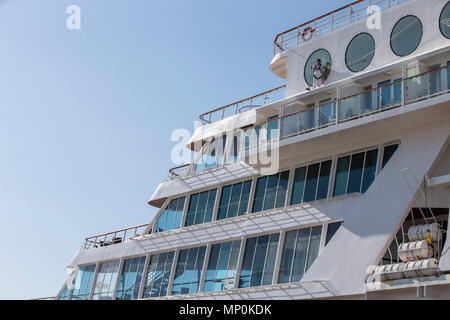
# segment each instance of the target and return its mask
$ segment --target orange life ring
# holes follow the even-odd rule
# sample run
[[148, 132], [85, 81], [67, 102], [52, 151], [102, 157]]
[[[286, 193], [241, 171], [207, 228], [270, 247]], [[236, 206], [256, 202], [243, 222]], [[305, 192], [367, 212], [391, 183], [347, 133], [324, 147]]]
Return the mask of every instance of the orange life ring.
[[[314, 28], [309, 27], [305, 28], [302, 34], [302, 38], [304, 42], [311, 40], [314, 32], [316, 30], [312, 29]], [[309, 32], [309, 36], [307, 38], [306, 36]]]

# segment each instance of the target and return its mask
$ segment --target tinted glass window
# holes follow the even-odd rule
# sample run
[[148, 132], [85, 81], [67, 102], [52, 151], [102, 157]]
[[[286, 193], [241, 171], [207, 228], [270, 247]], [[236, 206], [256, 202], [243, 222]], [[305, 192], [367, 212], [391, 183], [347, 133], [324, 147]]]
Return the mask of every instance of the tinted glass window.
[[258, 179], [256, 187], [255, 195], [252, 208], [252, 212], [258, 212], [263, 210], [267, 210], [284, 207], [284, 205], [287, 193], [287, 189], [289, 177], [289, 171], [285, 171], [274, 175], [262, 177]]
[[270, 235], [266, 235], [247, 239], [246, 242], [242, 266], [239, 281], [239, 288], [242, 288], [254, 286], [268, 285], [272, 284], [276, 253], [279, 238], [279, 234], [274, 234]]
[[142, 256], [125, 260], [123, 266], [121, 273], [119, 282], [118, 291], [116, 297], [117, 300], [135, 300], [139, 298], [138, 296], [141, 282], [143, 275], [143, 271], [145, 263], [146, 257]]
[[398, 149], [399, 145], [398, 144], [395, 144], [387, 146], [384, 149], [382, 165], [382, 168], [386, 167], [385, 166], [394, 154], [397, 149]]
[[423, 30], [421, 21], [415, 16], [410, 15], [402, 18], [397, 22], [392, 31], [390, 37], [391, 47], [394, 53], [399, 56], [405, 56], [410, 54], [416, 50], [420, 43], [422, 38]]
[[331, 70], [331, 66], [332, 62], [330, 53], [327, 50], [323, 49], [319, 49], [311, 54], [307, 61], [305, 65], [304, 72], [305, 81], [306, 81], [309, 86], [313, 86], [313, 73], [311, 69], [311, 65], [312, 67], [316, 63], [318, 59], [321, 59], [321, 64]]
[[175, 295], [197, 293], [199, 289], [199, 285], [202, 272], [206, 248], [206, 245], [201, 247], [193, 248], [181, 250], [179, 256], [175, 272], [171, 295]]
[[144, 298], [166, 296], [167, 294], [168, 287], [170, 276], [174, 255], [174, 251], [168, 252], [157, 254], [151, 256], [146, 277], [146, 281], [143, 296]]
[[448, 2], [444, 7], [440, 15], [439, 22], [440, 29], [442, 34], [447, 38], [450, 39], [450, 2]]
[[354, 72], [358, 72], [364, 70], [371, 62], [375, 53], [375, 42], [373, 38], [370, 34], [366, 33], [361, 33], [354, 37], [350, 42], [347, 48], [346, 54], [345, 58], [348, 69]]
[[355, 154], [348, 156], [342, 157], [338, 159], [335, 179], [334, 196], [352, 193], [362, 193], [366, 192], [375, 179], [378, 156], [378, 149], [374, 149], [368, 151]]
[[325, 246], [329, 242], [340, 227], [342, 224], [342, 222], [334, 222], [336, 223], [332, 223], [328, 224], [326, 239], [326, 241]]
[[165, 210], [161, 214], [158, 219], [156, 229], [156, 233], [170, 230], [180, 228], [182, 219], [185, 197], [181, 197], [183, 198], [179, 198], [171, 200], [169, 204]]
[[304, 274], [318, 256], [322, 226], [316, 226], [318, 227], [307, 228], [290, 231], [286, 233], [284, 246], [282, 254], [279, 278], [279, 283], [295, 282], [300, 281]]
[[199, 224], [206, 223], [211, 221], [216, 197], [217, 189], [207, 191], [191, 195], [189, 204], [186, 216], [185, 226], [189, 226]]
[[211, 245], [211, 251], [207, 269], [206, 272], [203, 292], [210, 292], [215, 291], [230, 290], [234, 288], [234, 282], [236, 275], [237, 263], [241, 244], [241, 240], [237, 240], [228, 242]]
[[95, 265], [90, 265], [84, 266], [79, 267], [74, 286], [71, 299], [74, 300], [89, 300], [91, 290], [95, 273]]
[[223, 187], [222, 190], [219, 206], [218, 216], [217, 219], [220, 220], [246, 214], [248, 210], [248, 203], [251, 187], [251, 180], [239, 183]]
[[93, 300], [109, 300], [113, 299], [113, 297], [116, 285], [119, 270], [120, 260], [110, 262], [101, 264], [97, 277], [94, 289]]

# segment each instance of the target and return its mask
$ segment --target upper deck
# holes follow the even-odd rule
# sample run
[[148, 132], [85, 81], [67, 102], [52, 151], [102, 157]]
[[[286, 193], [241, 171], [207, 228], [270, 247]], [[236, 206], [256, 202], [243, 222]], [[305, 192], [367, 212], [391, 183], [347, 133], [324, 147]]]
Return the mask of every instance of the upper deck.
[[410, 0], [358, 0], [340, 8], [280, 33], [276, 35], [274, 42], [274, 56], [277, 54], [300, 44], [334, 31], [338, 29], [361, 20], [370, 16], [370, 10], [367, 10], [372, 6], [377, 6], [381, 11], [392, 8], [394, 6], [408, 1]]
[[[203, 126], [198, 128], [188, 147], [197, 152], [204, 143], [195, 146], [194, 142], [204, 141], [208, 138], [230, 130], [258, 124], [263, 117], [279, 115], [280, 107], [298, 100], [303, 100], [298, 108], [305, 110], [330, 98], [339, 99], [384, 85], [383, 81], [390, 77], [390, 81], [417, 75], [428, 70], [427, 66], [430, 55], [441, 53], [448, 50], [450, 34], [450, 7], [445, 0], [433, 0], [425, 2], [420, 0], [405, 0], [401, 1], [387, 0], [360, 0], [327, 14], [279, 34], [275, 39], [275, 55], [270, 66], [272, 71], [288, 81], [285, 85], [204, 113], [200, 117]], [[330, 71], [321, 88], [311, 90], [313, 79], [310, 67], [319, 57]], [[379, 15], [373, 14], [369, 18], [380, 20], [369, 23], [368, 15], [370, 6], [377, 6]], [[301, 37], [305, 30], [314, 30], [308, 37]], [[339, 98], [333, 93], [338, 90], [341, 90]], [[314, 97], [318, 99], [300, 99], [300, 97]], [[400, 67], [407, 74], [398, 73]]]

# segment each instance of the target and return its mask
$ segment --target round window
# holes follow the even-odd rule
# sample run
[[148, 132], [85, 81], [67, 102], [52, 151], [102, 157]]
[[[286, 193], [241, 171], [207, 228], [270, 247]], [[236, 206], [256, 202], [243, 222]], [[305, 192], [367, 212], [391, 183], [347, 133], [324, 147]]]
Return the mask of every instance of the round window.
[[364, 70], [371, 62], [374, 56], [375, 52], [375, 42], [373, 38], [370, 34], [366, 33], [360, 33], [353, 38], [350, 42], [347, 48], [345, 58], [346, 64], [349, 70], [354, 72], [358, 72]]
[[328, 70], [331, 70], [331, 56], [329, 52], [327, 50], [323, 49], [319, 49], [312, 53], [308, 59], [305, 65], [304, 74], [305, 80], [309, 86], [313, 86], [313, 72], [310, 68], [315, 65], [318, 59], [320, 59], [323, 66], [327, 67]]
[[450, 0], [445, 6], [442, 11], [440, 15], [439, 21], [439, 25], [441, 32], [446, 38], [450, 39]]
[[420, 43], [422, 38], [423, 30], [422, 24], [420, 20], [414, 16], [410, 15], [402, 18], [397, 22], [392, 31], [390, 38], [391, 47], [394, 53], [399, 56], [406, 56], [410, 54], [416, 50]]

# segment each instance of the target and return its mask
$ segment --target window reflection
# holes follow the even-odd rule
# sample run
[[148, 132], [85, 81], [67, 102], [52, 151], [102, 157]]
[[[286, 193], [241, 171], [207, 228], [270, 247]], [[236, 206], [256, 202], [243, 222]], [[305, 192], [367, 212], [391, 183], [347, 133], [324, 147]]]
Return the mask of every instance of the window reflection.
[[239, 281], [239, 288], [251, 287], [255, 286], [268, 285], [272, 284], [277, 249], [279, 237], [279, 233], [275, 234], [267, 235], [257, 237], [249, 238], [246, 241], [245, 249]]
[[237, 265], [241, 244], [241, 240], [236, 240], [228, 242], [215, 244], [211, 245], [211, 251], [205, 278], [205, 283], [203, 288], [203, 292], [212, 292], [226, 290], [230, 290], [234, 288], [234, 283], [236, 275]]
[[170, 251], [172, 252], [167, 252], [156, 254], [151, 255], [147, 273], [146, 277], [143, 298], [167, 296], [168, 287], [173, 260], [175, 251]]
[[165, 210], [161, 214], [158, 219], [156, 227], [156, 232], [162, 232], [174, 229], [180, 228], [182, 220], [183, 211], [185, 199], [185, 197], [175, 199], [171, 200], [169, 204]]
[[94, 289], [93, 300], [109, 300], [113, 299], [113, 297], [116, 286], [119, 269], [120, 261], [116, 260], [111, 262], [103, 263], [101, 264], [98, 272]]
[[174, 278], [171, 294], [174, 295], [178, 295], [196, 293], [198, 292], [199, 288], [200, 281], [202, 273], [205, 254], [206, 246], [201, 247], [186, 249], [180, 251], [176, 268]]
[[117, 300], [135, 300], [139, 298], [138, 296], [141, 282], [143, 275], [143, 271], [146, 258], [147, 257], [143, 256], [125, 260], [121, 274], [119, 283], [118, 290], [116, 297]]
[[280, 269], [279, 279], [279, 283], [295, 282], [300, 281], [304, 274], [316, 259], [318, 255], [322, 230], [322, 226], [315, 227], [290, 231], [286, 233]]
[[91, 290], [95, 272], [95, 264], [92, 265], [80, 266], [76, 278], [75, 283], [72, 294], [72, 300], [89, 300]]
[[217, 189], [207, 191], [191, 195], [189, 204], [186, 216], [185, 226], [190, 226], [210, 222], [212, 219], [213, 211], [216, 197]]

